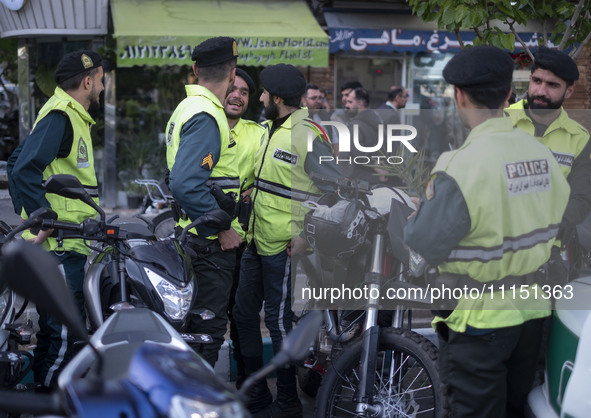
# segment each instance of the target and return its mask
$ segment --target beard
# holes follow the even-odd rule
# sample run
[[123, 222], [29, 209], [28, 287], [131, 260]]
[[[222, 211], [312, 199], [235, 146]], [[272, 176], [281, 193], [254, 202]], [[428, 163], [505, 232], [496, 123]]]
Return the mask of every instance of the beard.
[[[563, 103], [564, 99], [564, 95], [558, 100], [553, 102], [549, 98], [542, 96], [531, 96], [528, 91], [527, 96], [527, 102], [530, 110], [553, 110], [560, 109]], [[535, 104], [534, 100], [540, 100], [544, 102], [544, 104], [536, 103]]]
[[270, 100], [268, 106], [264, 106], [265, 112], [267, 119], [272, 120], [276, 120], [279, 116], [279, 111], [278, 107], [274, 101]]
[[89, 109], [98, 109], [100, 106], [100, 95], [102, 91], [97, 91], [99, 90], [95, 88], [94, 82], [88, 97], [89, 103]]

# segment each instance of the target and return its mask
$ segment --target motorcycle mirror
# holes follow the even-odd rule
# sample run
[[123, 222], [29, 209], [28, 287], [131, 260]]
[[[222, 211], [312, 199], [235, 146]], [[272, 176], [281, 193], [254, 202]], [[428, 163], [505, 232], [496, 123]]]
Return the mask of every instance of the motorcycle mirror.
[[271, 360], [267, 365], [248, 377], [241, 387], [239, 392], [241, 396], [245, 396], [254, 383], [271, 373], [273, 371], [291, 362], [302, 360], [307, 355], [309, 348], [313, 343], [323, 320], [321, 311], [309, 311], [298, 324], [283, 340], [281, 350]]
[[0, 261], [0, 281], [7, 283], [12, 290], [23, 297], [32, 301], [41, 309], [46, 311], [53, 315], [70, 329], [75, 337], [88, 343], [88, 336], [72, 297], [59, 270], [56, 262], [48, 252], [42, 249], [42, 247], [29, 242], [20, 240], [11, 242], [3, 247], [3, 255]]
[[75, 176], [67, 174], [57, 174], [49, 177], [43, 184], [47, 192], [57, 194], [64, 197], [80, 200], [92, 207], [100, 214], [103, 220], [105, 216], [104, 211], [97, 205], [89, 194], [84, 188], [80, 182]]
[[308, 354], [309, 348], [313, 343], [315, 338], [322, 323], [323, 319], [321, 311], [309, 311], [298, 324], [283, 340], [281, 350], [270, 362], [278, 367], [290, 362], [300, 361]]
[[226, 230], [230, 228], [232, 219], [227, 212], [220, 208], [216, 208], [202, 215], [194, 221], [191, 224], [184, 228], [182, 233], [180, 237], [180, 241], [183, 242], [189, 230], [197, 226], [204, 226], [215, 229], [222, 230]]

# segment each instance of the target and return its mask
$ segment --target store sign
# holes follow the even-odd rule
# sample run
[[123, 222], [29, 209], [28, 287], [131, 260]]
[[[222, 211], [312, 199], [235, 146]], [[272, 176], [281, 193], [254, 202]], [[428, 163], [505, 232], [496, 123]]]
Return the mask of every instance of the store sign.
[[25, 0], [0, 0], [1, 3], [11, 10], [16, 11], [22, 8], [25, 2]]
[[[420, 31], [396, 29], [381, 30], [365, 29], [353, 29], [331, 28], [329, 31], [330, 43], [329, 53], [335, 53], [340, 51], [369, 52], [400, 52], [404, 51], [419, 52], [458, 52], [461, 48], [455, 33], [436, 30], [430, 31]], [[536, 33], [519, 33], [520, 37], [529, 48], [534, 48], [538, 46], [538, 39], [543, 35]], [[464, 45], [470, 45], [476, 37], [475, 32], [460, 32]], [[517, 40], [514, 45], [517, 50], [523, 49], [522, 44]], [[557, 47], [548, 40], [548, 48]]]
[[[281, 63], [286, 63], [303, 66], [328, 66], [328, 41], [313, 38], [269, 37], [260, 38], [256, 37], [241, 37], [236, 39], [239, 52], [238, 65], [259, 66], [266, 66]], [[118, 67], [130, 67], [136, 65], [192, 65], [191, 54], [194, 46], [207, 39], [195, 37], [188, 38], [170, 37], [155, 38], [145, 37], [127, 37], [123, 36], [118, 38]]]

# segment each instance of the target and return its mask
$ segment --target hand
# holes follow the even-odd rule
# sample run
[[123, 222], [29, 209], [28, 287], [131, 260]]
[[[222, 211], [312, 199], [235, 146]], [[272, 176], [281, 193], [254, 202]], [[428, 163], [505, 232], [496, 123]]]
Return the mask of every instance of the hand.
[[250, 201], [250, 197], [254, 189], [254, 187], [250, 187], [250, 188], [241, 193], [241, 196], [245, 198], [247, 198], [248, 197]]
[[411, 201], [413, 202], [416, 207], [416, 210], [411, 213], [407, 218], [407, 220], [415, 216], [419, 209], [421, 204], [421, 199], [417, 197], [410, 197]]
[[239, 247], [242, 242], [240, 235], [232, 228], [218, 232], [218, 238], [222, 251], [227, 251], [235, 249]]
[[287, 246], [287, 253], [289, 257], [294, 256], [300, 254], [305, 251], [305, 250], [308, 246], [308, 245], [307, 241], [303, 238], [299, 236], [297, 236], [290, 241]]
[[29, 240], [32, 242], [39, 245], [43, 244], [49, 236], [53, 233], [54, 229], [49, 229], [45, 230], [40, 230], [37, 236]]

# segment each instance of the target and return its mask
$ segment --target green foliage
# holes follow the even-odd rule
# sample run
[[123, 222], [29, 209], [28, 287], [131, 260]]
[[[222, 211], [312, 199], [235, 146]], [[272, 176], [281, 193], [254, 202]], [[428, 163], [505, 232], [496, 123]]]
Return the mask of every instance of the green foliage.
[[158, 178], [162, 177], [165, 166], [163, 159], [165, 152], [165, 146], [158, 139], [163, 121], [160, 107], [153, 103], [143, 108], [137, 100], [131, 99], [124, 103], [125, 114], [119, 124], [117, 139], [118, 168], [120, 175], [120, 179], [128, 193], [140, 192], [140, 187], [134, 183], [133, 179], [145, 177], [147, 169], [151, 176]]
[[4, 68], [2, 72], [3, 77], [13, 83], [17, 84], [17, 67], [18, 69], [17, 54], [18, 40], [15, 38], [6, 38], [4, 39], [0, 39], [0, 63]]
[[35, 73], [35, 81], [40, 91], [48, 98], [52, 96], [56, 88], [57, 84], [54, 78], [55, 67], [48, 67], [44, 64], [40, 64]]
[[[438, 28], [457, 33], [461, 30], [473, 30], [478, 36], [473, 44], [486, 44], [496, 46], [513, 51], [516, 37], [515, 25], [523, 25], [532, 20], [541, 21], [550, 35], [547, 39], [564, 49], [569, 47], [576, 43], [584, 45], [588, 42], [588, 37], [591, 32], [591, 1], [587, 0], [572, 1], [564, 0], [407, 0], [413, 12], [423, 20], [436, 22]], [[503, 33], [498, 26], [499, 21], [510, 28], [510, 33]], [[539, 44], [545, 44], [547, 40], [540, 37]], [[562, 43], [565, 33], [568, 37]], [[569, 30], [568, 25], [572, 26]]]
[[[423, 194], [425, 187], [430, 175], [432, 164], [425, 156], [425, 151], [422, 149], [415, 153], [410, 153], [404, 147], [400, 147], [396, 155], [402, 158], [404, 162], [400, 164], [392, 164], [372, 165], [370, 166], [381, 170], [383, 175], [387, 177], [395, 177], [401, 180], [404, 185], [397, 187], [406, 191], [411, 196], [415, 196], [419, 197]], [[391, 156], [381, 153], [385, 157]]]

